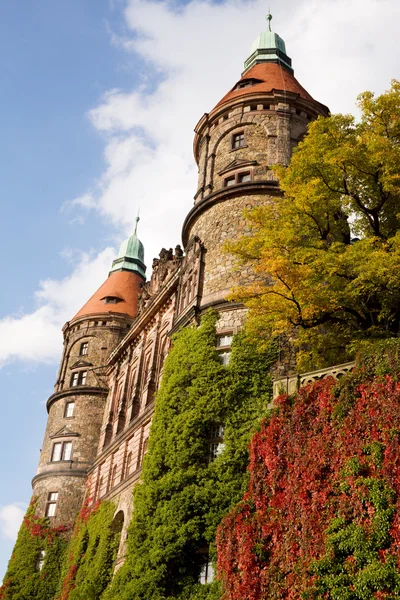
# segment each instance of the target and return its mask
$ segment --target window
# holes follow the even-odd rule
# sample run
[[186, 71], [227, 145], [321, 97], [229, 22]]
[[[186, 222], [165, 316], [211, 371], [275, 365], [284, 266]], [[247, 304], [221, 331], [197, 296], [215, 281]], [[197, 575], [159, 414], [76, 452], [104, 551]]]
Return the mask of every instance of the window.
[[65, 418], [69, 418], [73, 417], [74, 413], [75, 402], [67, 402], [65, 406], [65, 410], [64, 415]]
[[222, 425], [216, 425], [211, 428], [210, 432], [209, 457], [209, 462], [213, 462], [223, 451], [226, 445], [223, 442], [224, 429]]
[[40, 550], [37, 557], [36, 566], [37, 571], [41, 571], [43, 567], [45, 561], [45, 557], [46, 553], [44, 550]]
[[106, 304], [116, 304], [123, 301], [122, 300], [122, 299], [118, 297], [112, 296], [107, 296], [101, 299]]
[[236, 181], [236, 180], [235, 176], [231, 176], [233, 177], [229, 177], [224, 180], [224, 186], [227, 187], [234, 185], [235, 185]]
[[72, 442], [56, 442], [53, 446], [51, 458], [51, 462], [66, 461], [71, 460], [72, 448]]
[[49, 492], [48, 496], [45, 513], [46, 517], [51, 517], [55, 516], [56, 508], [58, 497], [58, 492]]
[[244, 131], [232, 135], [232, 149], [236, 149], [245, 146], [245, 142]]
[[246, 80], [241, 81], [237, 84], [236, 89], [239, 89], [252, 86], [253, 85], [253, 81], [248, 79]]
[[251, 181], [251, 176], [250, 172], [244, 172], [238, 174], [238, 183], [244, 183], [246, 182]]
[[227, 187], [241, 183], [245, 183], [251, 181], [252, 179], [252, 173], [248, 171], [246, 172], [240, 172], [230, 176], [224, 179], [224, 187]]
[[214, 569], [212, 564], [210, 560], [207, 558], [201, 565], [199, 577], [199, 580], [198, 580], [200, 584], [205, 584], [210, 583], [213, 581], [214, 577]]
[[87, 371], [81, 371], [77, 372], [74, 372], [71, 376], [71, 382], [70, 384], [72, 387], [81, 385], [85, 385], [87, 376]]
[[233, 335], [231, 334], [226, 334], [218, 336], [218, 337], [217, 343], [218, 341], [218, 346], [230, 346], [232, 343]]
[[230, 350], [228, 353], [228, 351], [226, 352], [220, 352], [219, 355], [219, 359], [222, 365], [226, 366], [229, 364], [230, 356]]
[[80, 347], [80, 353], [79, 351], [80, 356], [83, 356], [88, 354], [88, 342], [83, 342]]

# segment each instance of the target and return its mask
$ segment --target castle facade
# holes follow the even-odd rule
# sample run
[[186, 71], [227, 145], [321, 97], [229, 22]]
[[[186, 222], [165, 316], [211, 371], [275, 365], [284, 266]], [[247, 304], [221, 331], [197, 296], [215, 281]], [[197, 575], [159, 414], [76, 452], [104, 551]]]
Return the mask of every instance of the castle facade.
[[233, 257], [223, 251], [224, 242], [243, 236], [249, 229], [243, 214], [244, 209], [280, 200], [281, 193], [277, 179], [270, 167], [274, 164], [288, 165], [293, 149], [306, 133], [309, 121], [328, 114], [328, 108], [313, 99], [296, 79], [283, 40], [272, 31], [269, 14], [267, 29], [254, 42], [240, 79], [213, 109], [202, 116], [195, 129], [194, 154], [199, 173], [194, 202], [182, 226], [182, 246], [162, 251], [153, 262], [150, 278], [147, 282], [143, 247], [136, 232], [123, 243], [106, 280], [75, 316], [63, 327], [64, 347], [54, 392], [47, 401], [48, 419], [37, 473], [33, 479], [33, 494], [38, 500], [36, 512], [39, 517], [48, 516], [52, 525], [72, 525], [84, 500], [112, 499], [116, 506], [116, 519], [122, 531], [119, 561], [123, 560], [125, 534], [132, 512], [132, 488], [140, 477], [143, 457], [146, 452], [155, 399], [172, 334], [182, 327], [197, 323], [202, 314], [211, 306], [218, 311], [218, 349], [222, 363], [228, 362], [232, 336], [243, 326], [245, 307], [225, 300], [232, 287], [253, 281], [255, 275], [249, 268], [235, 269]]

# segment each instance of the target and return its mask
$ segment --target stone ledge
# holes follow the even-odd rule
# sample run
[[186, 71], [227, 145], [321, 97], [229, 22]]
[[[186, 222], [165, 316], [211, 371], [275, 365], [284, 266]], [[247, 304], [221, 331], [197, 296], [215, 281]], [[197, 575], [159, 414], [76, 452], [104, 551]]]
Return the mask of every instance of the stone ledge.
[[335, 379], [339, 379], [353, 370], [356, 362], [348, 362], [342, 364], [310, 372], [297, 375], [292, 375], [284, 378], [274, 379], [273, 382], [273, 399], [274, 399], [281, 394], [293, 394], [297, 392], [297, 390], [306, 385], [325, 378], [332, 375]]
[[252, 181], [224, 188], [217, 191], [204, 198], [196, 204], [194, 206], [187, 215], [182, 228], [182, 240], [184, 248], [186, 249], [189, 237], [188, 232], [189, 229], [201, 214], [215, 204], [220, 203], [230, 198], [246, 196], [247, 195], [261, 194], [273, 196], [282, 196], [282, 191], [280, 190], [278, 182], [272, 181]]
[[88, 386], [74, 386], [74, 387], [63, 390], [55, 393], [51, 395], [47, 401], [46, 406], [48, 413], [52, 403], [65, 397], [71, 396], [90, 395], [104, 395], [108, 394], [108, 388], [103, 388]]
[[34, 476], [31, 482], [33, 488], [35, 483], [41, 480], [51, 478], [62, 476], [63, 477], [67, 477], [82, 478], [87, 476], [88, 470], [86, 469], [72, 469], [68, 470], [60, 470], [48, 471], [38, 474]]

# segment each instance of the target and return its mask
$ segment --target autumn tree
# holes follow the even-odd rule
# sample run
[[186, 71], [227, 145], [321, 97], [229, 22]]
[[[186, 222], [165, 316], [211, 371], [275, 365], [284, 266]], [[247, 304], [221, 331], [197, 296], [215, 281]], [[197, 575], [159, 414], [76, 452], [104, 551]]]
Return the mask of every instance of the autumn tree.
[[234, 291], [233, 298], [245, 302], [250, 309], [249, 326], [255, 331], [270, 331], [273, 335], [285, 334], [297, 339], [299, 347], [299, 369], [311, 368], [351, 357], [355, 343], [359, 340], [393, 337], [399, 334], [400, 311], [400, 83], [394, 80], [390, 90], [376, 99], [370, 91], [359, 95], [360, 120], [348, 115], [335, 115], [317, 120], [310, 125], [308, 134], [295, 151], [289, 167], [275, 167], [283, 193], [281, 198], [247, 213], [253, 228], [253, 234], [229, 246], [229, 251], [235, 253], [241, 261], [250, 262], [260, 277], [256, 283]]

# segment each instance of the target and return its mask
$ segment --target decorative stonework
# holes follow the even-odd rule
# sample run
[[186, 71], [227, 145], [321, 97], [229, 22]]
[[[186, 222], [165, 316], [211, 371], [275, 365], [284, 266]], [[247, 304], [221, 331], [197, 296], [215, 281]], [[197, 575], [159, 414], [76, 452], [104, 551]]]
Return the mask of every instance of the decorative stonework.
[[329, 376], [339, 379], [353, 370], [356, 363], [352, 362], [342, 364], [298, 375], [293, 375], [278, 379], [273, 379], [273, 396], [274, 400], [279, 394], [294, 394], [300, 388], [316, 381], [321, 380]]

